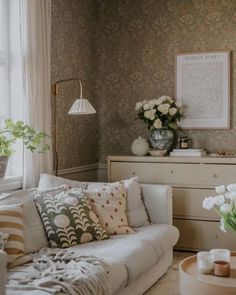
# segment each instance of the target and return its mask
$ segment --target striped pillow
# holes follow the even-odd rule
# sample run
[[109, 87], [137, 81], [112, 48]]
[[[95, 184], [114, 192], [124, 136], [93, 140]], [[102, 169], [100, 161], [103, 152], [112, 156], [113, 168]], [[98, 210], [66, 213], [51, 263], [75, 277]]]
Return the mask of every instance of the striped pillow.
[[0, 206], [0, 231], [4, 233], [9, 234], [9, 237], [4, 249], [7, 252], [8, 256], [8, 264], [10, 264], [19, 257], [23, 255], [24, 251], [23, 227], [23, 204], [15, 204], [17, 205]]

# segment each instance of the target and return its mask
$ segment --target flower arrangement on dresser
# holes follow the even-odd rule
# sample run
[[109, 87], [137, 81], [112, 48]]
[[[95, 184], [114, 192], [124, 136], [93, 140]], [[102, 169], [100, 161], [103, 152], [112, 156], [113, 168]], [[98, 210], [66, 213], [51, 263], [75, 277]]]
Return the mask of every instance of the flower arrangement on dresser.
[[219, 194], [213, 197], [211, 196], [204, 199], [203, 204], [203, 208], [210, 210], [214, 209], [217, 214], [221, 217], [221, 223], [220, 228], [223, 232], [227, 232], [228, 228], [229, 229], [236, 231], [236, 183], [232, 184], [229, 184], [226, 188], [224, 185], [218, 186], [215, 188], [215, 192]]
[[150, 138], [149, 138], [151, 145], [154, 149], [164, 150], [165, 149], [170, 150], [173, 144], [174, 136], [172, 129], [177, 129], [177, 122], [182, 118], [181, 107], [174, 99], [169, 96], [164, 95], [156, 99], [148, 100], [144, 100], [136, 103], [135, 109], [138, 114], [138, 119], [143, 120], [148, 126], [148, 130], [150, 130]]

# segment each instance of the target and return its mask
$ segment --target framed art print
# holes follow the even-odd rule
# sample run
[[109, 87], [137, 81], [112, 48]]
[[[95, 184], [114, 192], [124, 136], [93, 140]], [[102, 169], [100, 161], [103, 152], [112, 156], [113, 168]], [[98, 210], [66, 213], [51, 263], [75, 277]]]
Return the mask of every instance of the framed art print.
[[175, 71], [176, 75], [176, 82], [175, 86], [176, 94], [176, 100], [182, 104], [184, 117], [179, 124], [180, 127], [193, 129], [194, 128], [200, 129], [202, 128], [207, 129], [211, 128], [218, 129], [230, 129], [230, 51], [223, 51], [221, 52], [185, 53], [176, 55], [176, 67]]

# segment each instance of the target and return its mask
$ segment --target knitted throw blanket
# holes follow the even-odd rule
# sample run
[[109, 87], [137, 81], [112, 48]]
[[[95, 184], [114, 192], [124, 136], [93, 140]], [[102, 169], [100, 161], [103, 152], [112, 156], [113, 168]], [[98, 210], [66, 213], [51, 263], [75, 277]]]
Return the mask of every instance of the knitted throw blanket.
[[64, 293], [70, 295], [110, 295], [111, 293], [108, 286], [108, 268], [104, 262], [96, 257], [92, 256], [80, 256], [68, 250], [54, 249], [45, 248], [33, 256], [33, 262], [25, 265], [16, 267], [8, 271], [8, 276], [6, 288], [7, 290], [7, 294], [14, 294], [14, 290], [21, 291], [23, 295], [25, 291], [41, 290], [50, 294]]

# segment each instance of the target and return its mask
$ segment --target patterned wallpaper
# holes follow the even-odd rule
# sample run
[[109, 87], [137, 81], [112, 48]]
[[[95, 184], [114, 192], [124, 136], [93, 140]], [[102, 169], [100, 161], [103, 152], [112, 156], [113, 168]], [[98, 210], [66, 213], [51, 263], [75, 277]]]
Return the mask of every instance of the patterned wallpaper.
[[157, 97], [164, 94], [174, 96], [174, 55], [179, 52], [186, 52], [220, 50], [231, 50], [231, 130], [190, 130], [184, 131], [192, 140], [193, 147], [199, 147], [206, 148], [210, 151], [225, 148], [236, 150], [236, 116], [236, 82], [235, 52], [236, 46], [236, 1], [230, 0], [101, 0], [99, 8], [100, 29], [99, 34], [99, 73], [96, 86], [96, 93], [99, 100], [99, 158], [102, 163], [108, 154], [130, 154], [130, 146], [132, 142], [138, 135], [147, 136], [147, 129], [143, 122], [135, 120], [134, 106], [137, 101]]
[[106, 156], [113, 154], [130, 154], [130, 146], [132, 142], [138, 135], [147, 136], [147, 129], [143, 122], [135, 120], [134, 106], [137, 101], [154, 98], [164, 94], [174, 96], [174, 57], [176, 53], [183, 52], [225, 50], [231, 50], [231, 130], [191, 130], [183, 131], [192, 139], [193, 147], [203, 147], [211, 151], [223, 148], [236, 149], [236, 97], [236, 66], [235, 54], [236, 44], [236, 0], [52, 0], [52, 82], [58, 79], [79, 75], [83, 78], [85, 95], [92, 103], [98, 111], [97, 115], [82, 117], [71, 117], [66, 114], [79, 90], [78, 85], [68, 83], [62, 87], [58, 103], [58, 111], [59, 123], [57, 127], [59, 144], [60, 168], [68, 168], [98, 162], [105, 162]]
[[[97, 103], [95, 99], [94, 86], [93, 88], [96, 63], [96, 56], [94, 52], [96, 36], [96, 28], [95, 23], [97, 15], [97, 3], [93, 0], [52, 0], [52, 36], [51, 75], [51, 83], [63, 79], [79, 76], [83, 82], [84, 97], [89, 99], [93, 106], [97, 109]], [[94, 115], [84, 116], [70, 116], [67, 114], [75, 99], [79, 94], [79, 83], [76, 81], [65, 83], [60, 85], [60, 91], [57, 100], [57, 116], [58, 120], [57, 127], [57, 135], [59, 163], [59, 169], [75, 167], [89, 164], [97, 162], [98, 138], [98, 116]], [[55, 102], [54, 97], [52, 97], [53, 107]], [[53, 131], [55, 126], [53, 121]]]

